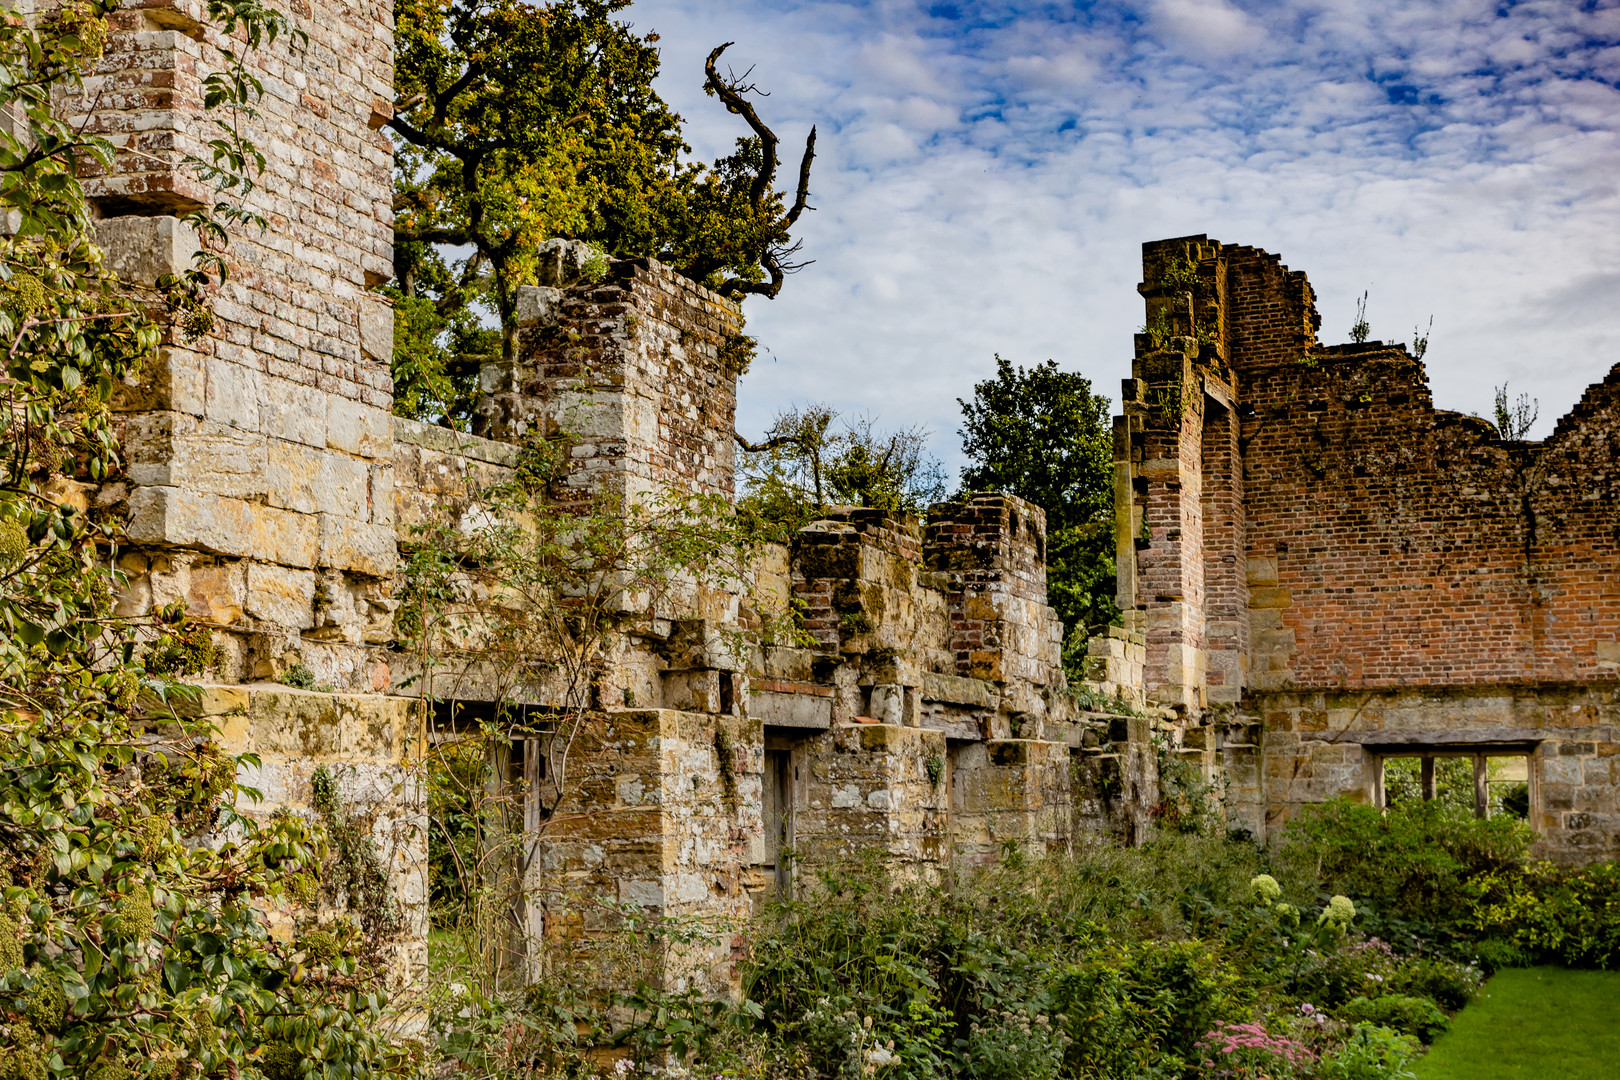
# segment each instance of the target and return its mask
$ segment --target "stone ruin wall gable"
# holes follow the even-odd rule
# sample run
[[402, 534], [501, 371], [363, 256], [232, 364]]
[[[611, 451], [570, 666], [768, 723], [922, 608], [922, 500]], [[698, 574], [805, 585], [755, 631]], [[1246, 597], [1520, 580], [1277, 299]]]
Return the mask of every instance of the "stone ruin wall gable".
[[1193, 236], [1144, 244], [1144, 296], [1150, 333], [1140, 334], [1115, 433], [1120, 600], [1127, 627], [1091, 643], [1091, 667], [1107, 687], [1129, 687], [1180, 712], [1173, 737], [1183, 754], [1228, 778], [1228, 813], [1259, 835], [1268, 835], [1306, 804], [1340, 796], [1376, 798], [1381, 759], [1395, 753], [1528, 751], [1538, 851], [1560, 861], [1579, 862], [1620, 852], [1620, 779], [1614, 773], [1620, 678], [1620, 366], [1611, 370], [1541, 443], [1506, 442], [1486, 420], [1435, 409], [1422, 362], [1397, 345], [1374, 342], [1322, 347], [1310, 283], [1270, 253]]

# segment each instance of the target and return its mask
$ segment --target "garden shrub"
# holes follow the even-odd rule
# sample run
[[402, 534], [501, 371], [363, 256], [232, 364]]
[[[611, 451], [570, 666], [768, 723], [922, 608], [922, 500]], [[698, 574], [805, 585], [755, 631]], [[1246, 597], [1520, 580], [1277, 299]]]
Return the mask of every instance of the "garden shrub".
[[1386, 810], [1341, 799], [1307, 807], [1285, 830], [1281, 860], [1300, 879], [1315, 881], [1320, 888], [1370, 902], [1369, 923], [1388, 939], [1394, 933], [1409, 936], [1455, 935], [1469, 931], [1468, 882], [1478, 876], [1511, 872], [1524, 864], [1534, 834], [1523, 822], [1508, 818], [1479, 819], [1455, 809], [1425, 801]]
[[1562, 868], [1538, 861], [1521, 870], [1485, 874], [1472, 883], [1474, 900], [1471, 909], [1476, 928], [1488, 938], [1499, 939], [1498, 949], [1523, 958], [1578, 967], [1620, 967], [1620, 865], [1610, 862], [1578, 868]]
[[1429, 998], [1404, 995], [1389, 995], [1376, 998], [1356, 997], [1340, 1009], [1340, 1018], [1345, 1021], [1391, 1028], [1409, 1035], [1414, 1035], [1426, 1044], [1430, 1043], [1449, 1027], [1449, 1020]]
[[1355, 1027], [1350, 1037], [1340, 1046], [1324, 1054], [1320, 1061], [1320, 1074], [1323, 1080], [1415, 1080], [1416, 1074], [1407, 1067], [1421, 1052], [1420, 1040], [1390, 1028], [1371, 1024], [1360, 1024]]
[[1443, 1008], [1452, 1011], [1461, 1009], [1476, 997], [1483, 983], [1484, 976], [1478, 966], [1437, 956], [1426, 956], [1401, 960], [1383, 982], [1385, 992], [1430, 998]]
[[1332, 1010], [1357, 997], [1375, 997], [1387, 991], [1400, 969], [1401, 959], [1386, 942], [1375, 937], [1341, 941], [1336, 947], [1300, 950], [1297, 964], [1287, 984], [1291, 994], [1306, 1002]]
[[1237, 969], [1223, 959], [1215, 946], [1203, 941], [1149, 941], [1122, 946], [1104, 946], [1055, 974], [1052, 994], [1054, 1008], [1068, 1020], [1066, 1030], [1071, 1039], [1067, 1059], [1077, 1075], [1104, 1077], [1132, 1077], [1153, 1063], [1172, 1063], [1195, 1057], [1198, 1040], [1219, 1024], [1245, 1016], [1248, 1008]]

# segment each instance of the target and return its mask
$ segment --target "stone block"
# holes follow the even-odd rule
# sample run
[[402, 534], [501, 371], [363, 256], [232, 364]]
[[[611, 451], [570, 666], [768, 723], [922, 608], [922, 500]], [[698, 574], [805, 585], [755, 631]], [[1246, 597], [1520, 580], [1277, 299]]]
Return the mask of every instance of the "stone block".
[[749, 694], [748, 709], [750, 716], [772, 726], [827, 730], [831, 726], [833, 702], [832, 696], [821, 697], [813, 695], [754, 690]]
[[392, 526], [395, 522], [395, 490], [394, 479], [395, 473], [392, 466], [371, 465], [368, 474], [370, 519], [374, 524]]
[[394, 419], [388, 411], [332, 395], [323, 402], [325, 409], [325, 446], [364, 458], [391, 460], [394, 438]]
[[132, 483], [143, 486], [165, 486], [241, 499], [260, 499], [271, 489], [266, 469], [266, 440], [256, 432], [176, 412], [151, 412], [129, 418], [122, 439], [127, 475]]
[[334, 514], [363, 520], [370, 517], [369, 471], [366, 461], [318, 449], [303, 444], [274, 439], [269, 441], [267, 456], [270, 504], [306, 514]]
[[939, 701], [995, 710], [999, 704], [999, 695], [995, 688], [984, 681], [951, 675], [925, 673], [922, 677], [921, 695], [924, 700]]
[[385, 364], [391, 360], [393, 352], [394, 322], [394, 313], [391, 306], [374, 294], [368, 294], [357, 300], [357, 314], [360, 343], [362, 352], [368, 359]]
[[164, 274], [177, 275], [192, 266], [192, 256], [200, 249], [195, 229], [174, 216], [139, 216], [131, 215], [99, 219], [95, 224], [97, 245], [103, 250], [107, 267], [122, 281], [137, 285], [152, 286]]
[[132, 543], [194, 548], [217, 554], [258, 558], [291, 566], [313, 568], [317, 549], [316, 519], [267, 506], [170, 487], [136, 487], [129, 496], [127, 536]]
[[262, 430], [269, 435], [315, 447], [325, 447], [329, 396], [318, 388], [275, 377], [264, 377], [261, 412]]
[[316, 514], [319, 524], [319, 542], [318, 565], [346, 570], [377, 577], [390, 576], [397, 564], [397, 538], [393, 527], [329, 513]]
[[518, 325], [525, 328], [543, 326], [555, 322], [562, 298], [562, 293], [560, 289], [543, 286], [520, 286], [517, 291], [516, 310], [516, 320]]
[[662, 694], [663, 698], [662, 707], [666, 709], [705, 713], [720, 713], [721, 707], [720, 672], [709, 669], [667, 671], [661, 673]]
[[207, 374], [205, 358], [201, 353], [177, 347], [162, 347], [146, 361], [137, 377], [114, 383], [110, 406], [116, 412], [133, 412], [153, 410], [169, 410], [195, 416], [203, 416], [206, 406]]
[[194, 564], [190, 569], [187, 593], [188, 609], [194, 616], [219, 625], [237, 625], [242, 622], [246, 592], [246, 564], [241, 562]]
[[302, 757], [331, 757], [339, 751], [339, 715], [336, 695], [291, 689], [271, 689], [255, 687], [250, 690], [249, 724], [251, 731], [251, 747], [256, 752]]
[[903, 687], [893, 684], [880, 684], [872, 687], [869, 715], [883, 724], [901, 725], [904, 721], [904, 710], [905, 700]]
[[249, 431], [262, 431], [261, 403], [264, 399], [264, 379], [259, 371], [215, 355], [205, 360], [206, 380], [204, 411], [205, 417], [220, 424]]
[[1292, 595], [1291, 590], [1285, 587], [1254, 587], [1250, 589], [1249, 604], [1250, 608], [1289, 608], [1292, 604]]
[[246, 571], [246, 599], [243, 610], [250, 616], [279, 626], [303, 630], [313, 625], [313, 609], [316, 581], [315, 572], [252, 561]]
[[1278, 582], [1278, 567], [1277, 558], [1251, 558], [1247, 560], [1246, 571], [1246, 581], [1249, 586], [1276, 586]]

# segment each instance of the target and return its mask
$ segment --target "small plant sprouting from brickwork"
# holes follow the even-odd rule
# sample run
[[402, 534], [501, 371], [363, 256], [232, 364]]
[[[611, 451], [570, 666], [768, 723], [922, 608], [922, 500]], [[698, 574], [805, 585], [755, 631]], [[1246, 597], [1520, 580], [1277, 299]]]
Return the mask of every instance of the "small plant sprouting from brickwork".
[[1539, 402], [1522, 393], [1515, 400], [1511, 400], [1505, 383], [1495, 389], [1494, 412], [1494, 423], [1502, 439], [1509, 442], [1524, 441], [1538, 419], [1539, 413]]
[[805, 620], [808, 604], [801, 596], [792, 596], [776, 611], [762, 616], [759, 636], [760, 642], [765, 645], [789, 648], [806, 649], [815, 648], [819, 643], [817, 638], [806, 629]]
[[938, 789], [943, 779], [945, 771], [945, 761], [943, 757], [936, 754], [928, 757], [925, 762], [925, 770], [932, 787]]
[[605, 278], [609, 269], [609, 261], [605, 252], [592, 244], [589, 250], [589, 254], [580, 266], [580, 273], [582, 278], [589, 283], [596, 284]]
[[1138, 332], [1149, 337], [1152, 350], [1159, 351], [1166, 347], [1172, 334], [1172, 329], [1169, 319], [1162, 310], [1140, 328]]
[[841, 633], [851, 635], [869, 634], [874, 628], [871, 618], [864, 611], [854, 611], [839, 615], [839, 628]]
[[755, 338], [739, 331], [726, 337], [721, 343], [718, 350], [718, 358], [727, 371], [739, 378], [746, 374], [757, 354], [758, 342]]
[[1420, 329], [1415, 326], [1411, 351], [1414, 359], [1422, 360], [1425, 356], [1429, 345], [1433, 322], [1432, 315], [1426, 327]]
[[1150, 389], [1147, 394], [1145, 404], [1156, 413], [1160, 421], [1168, 426], [1178, 424], [1195, 406], [1202, 391], [1200, 386], [1195, 380], [1183, 380], [1178, 378], [1157, 389]]
[[1366, 342], [1370, 334], [1370, 325], [1366, 318], [1366, 311], [1370, 290], [1364, 290], [1362, 297], [1358, 299], [1356, 307], [1356, 320], [1350, 331], [1350, 338], [1352, 342], [1359, 344]]
[[1159, 287], [1177, 292], [1197, 292], [1202, 284], [1197, 264], [1190, 258], [1184, 257], [1169, 261], [1160, 278]]

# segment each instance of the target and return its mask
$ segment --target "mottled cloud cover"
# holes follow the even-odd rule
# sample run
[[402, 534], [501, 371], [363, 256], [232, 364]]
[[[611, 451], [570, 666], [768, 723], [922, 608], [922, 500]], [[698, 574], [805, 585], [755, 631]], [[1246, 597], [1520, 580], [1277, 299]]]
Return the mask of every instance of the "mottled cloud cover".
[[1193, 233], [1264, 247], [1312, 277], [1329, 343], [1345, 340], [1363, 288], [1374, 338], [1410, 341], [1414, 326], [1435, 320], [1427, 362], [1438, 406], [1490, 413], [1494, 385], [1504, 381], [1541, 399], [1540, 436], [1620, 357], [1620, 0], [1281, 2], [1182, 0], [1083, 4], [793, 0], [639, 0], [627, 15], [663, 37], [666, 96], [686, 115], [698, 154], [724, 153], [741, 126], [701, 93], [701, 59], [715, 43], [736, 41], [726, 56], [772, 94], [759, 107], [783, 138], [790, 170], [810, 123], [820, 127], [812, 206], [799, 231], [814, 262], [773, 301], [749, 300], [750, 327], [768, 350], [742, 384], [739, 426], [756, 435], [779, 407], [812, 399], [934, 429], [936, 453], [957, 464], [957, 398], [991, 370], [994, 351], [1023, 364], [1054, 358], [1115, 398], [1142, 315], [1135, 289], [1142, 241]]

